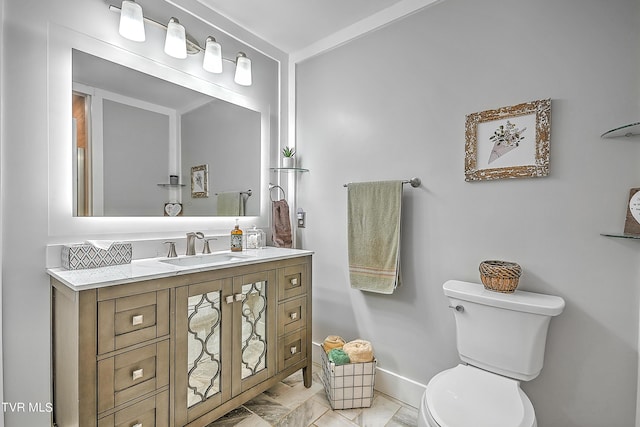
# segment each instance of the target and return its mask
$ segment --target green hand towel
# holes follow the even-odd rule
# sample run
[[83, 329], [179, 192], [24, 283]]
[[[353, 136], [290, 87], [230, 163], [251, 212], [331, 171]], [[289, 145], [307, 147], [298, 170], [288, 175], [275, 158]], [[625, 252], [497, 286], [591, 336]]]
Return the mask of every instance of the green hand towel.
[[356, 183], [348, 183], [348, 247], [350, 282], [352, 287], [360, 290], [387, 294], [391, 294], [400, 283], [400, 240], [402, 181], [382, 181], [378, 182]]
[[241, 201], [242, 195], [238, 192], [223, 192], [217, 194], [217, 215], [222, 216], [229, 216], [244, 215], [244, 212], [241, 212]]
[[329, 361], [333, 362], [336, 365], [341, 365], [348, 364], [350, 363], [350, 359], [348, 355], [341, 349], [333, 349], [329, 352], [328, 357]]

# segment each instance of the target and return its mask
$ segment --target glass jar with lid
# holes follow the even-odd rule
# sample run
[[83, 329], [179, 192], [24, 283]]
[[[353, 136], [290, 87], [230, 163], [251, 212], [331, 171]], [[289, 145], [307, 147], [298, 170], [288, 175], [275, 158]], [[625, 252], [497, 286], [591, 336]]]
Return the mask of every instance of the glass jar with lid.
[[266, 235], [264, 231], [258, 228], [254, 225], [252, 228], [246, 231], [246, 249], [260, 249], [266, 246]]

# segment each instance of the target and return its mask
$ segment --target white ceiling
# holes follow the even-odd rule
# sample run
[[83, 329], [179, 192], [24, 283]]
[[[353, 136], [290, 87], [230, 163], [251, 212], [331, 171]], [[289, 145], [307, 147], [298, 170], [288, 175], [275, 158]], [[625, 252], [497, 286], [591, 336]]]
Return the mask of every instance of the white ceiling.
[[300, 51], [320, 41], [377, 16], [378, 26], [414, 11], [434, 2], [436, 0], [198, 0], [198, 1], [269, 43], [289, 54]]

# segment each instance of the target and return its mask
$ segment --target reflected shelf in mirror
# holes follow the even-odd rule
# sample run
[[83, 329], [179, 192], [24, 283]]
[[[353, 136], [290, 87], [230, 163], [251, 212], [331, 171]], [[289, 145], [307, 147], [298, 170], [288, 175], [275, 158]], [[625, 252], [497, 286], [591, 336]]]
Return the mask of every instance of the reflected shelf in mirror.
[[619, 238], [635, 240], [640, 240], [640, 235], [633, 235], [621, 233], [599, 233], [603, 236], [608, 237]]
[[274, 172], [300, 172], [300, 173], [309, 171], [309, 169], [302, 168], [296, 167], [287, 168], [285, 167], [273, 167], [269, 169]]

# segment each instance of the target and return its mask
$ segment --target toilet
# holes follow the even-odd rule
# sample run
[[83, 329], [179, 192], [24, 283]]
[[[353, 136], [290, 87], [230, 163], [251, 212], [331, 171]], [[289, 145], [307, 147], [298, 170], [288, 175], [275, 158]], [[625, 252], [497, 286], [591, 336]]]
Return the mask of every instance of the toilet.
[[420, 404], [418, 422], [419, 427], [536, 427], [537, 423], [532, 403], [520, 387], [520, 382], [537, 378], [542, 368], [548, 327], [551, 317], [559, 315], [564, 310], [565, 302], [559, 297], [517, 290], [513, 293], [507, 294], [486, 290], [482, 284], [451, 280], [442, 285], [456, 319], [457, 347], [462, 364], [435, 375], [429, 382]]

